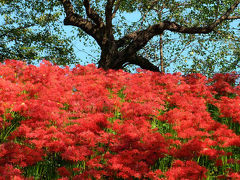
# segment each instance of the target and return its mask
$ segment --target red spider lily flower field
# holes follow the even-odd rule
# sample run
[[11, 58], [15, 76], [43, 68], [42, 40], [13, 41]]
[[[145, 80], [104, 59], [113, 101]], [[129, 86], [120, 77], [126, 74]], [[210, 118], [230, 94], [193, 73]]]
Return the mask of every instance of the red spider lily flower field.
[[0, 65], [0, 179], [86, 179], [161, 179], [178, 180], [225, 179], [240, 179], [240, 86], [236, 84], [237, 75], [233, 73], [225, 74], [216, 74], [211, 80], [200, 74], [192, 74], [184, 76], [179, 73], [173, 74], [164, 74], [141, 70], [137, 73], [131, 74], [121, 70], [117, 71], [111, 70], [107, 72], [97, 68], [93, 65], [82, 66], [78, 65], [72, 69], [68, 67], [62, 68], [45, 61], [38, 67], [13, 60], [8, 60]]

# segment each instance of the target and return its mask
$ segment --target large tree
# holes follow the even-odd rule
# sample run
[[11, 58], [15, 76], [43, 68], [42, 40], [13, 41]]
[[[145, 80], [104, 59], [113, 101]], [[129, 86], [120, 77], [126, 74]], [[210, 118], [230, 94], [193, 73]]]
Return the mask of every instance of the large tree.
[[[154, 71], [159, 71], [159, 67], [152, 64], [149, 60], [138, 54], [139, 51], [155, 36], [161, 35], [166, 31], [168, 31], [185, 34], [202, 34], [217, 33], [217, 29], [221, 26], [229, 30], [229, 24], [228, 20], [238, 19], [240, 18], [238, 6], [240, 2], [239, 0], [231, 1], [232, 0], [222, 1], [211, 1], [207, 0], [199, 1], [177, 1], [173, 0], [163, 1], [154, 0], [150, 1], [126, 0], [117, 0], [95, 1], [90, 2], [89, 0], [78, 1], [64, 0], [59, 0], [63, 5], [66, 15], [64, 22], [65, 25], [70, 25], [78, 27], [86, 33], [94, 38], [101, 49], [101, 56], [98, 65], [105, 70], [110, 69], [121, 69], [127, 64], [133, 64], [138, 65], [142, 68]], [[161, 21], [157, 21], [157, 23], [148, 25], [146, 28], [140, 28], [125, 34], [121, 37], [116, 38], [117, 36], [116, 25], [113, 24], [113, 20], [117, 12], [123, 13], [123, 11], [128, 11], [132, 12], [136, 10], [143, 11], [145, 7], [149, 11], [156, 9], [160, 12], [166, 13], [165, 18]], [[191, 12], [191, 16], [185, 16], [189, 18], [184, 20], [184, 13], [188, 13]], [[204, 13], [198, 10], [205, 9]], [[183, 13], [180, 17], [179, 13]]]
[[[106, 69], [120, 69], [132, 64], [140, 66], [142, 68], [154, 71], [162, 71], [173, 64], [177, 67], [176, 70], [186, 72], [201, 72], [205, 74], [210, 74], [215, 72], [214, 68], [222, 72], [236, 69], [239, 61], [239, 49], [238, 42], [240, 33], [235, 29], [239, 23], [240, 13], [239, 6], [239, 0], [125, 0], [46, 0], [18, 0], [12, 1], [0, 0], [1, 7], [0, 12], [0, 18], [5, 18], [0, 27], [0, 45], [1, 59], [10, 58], [25, 59], [30, 62], [32, 58], [45, 58], [60, 64], [76, 63], [71, 39], [64, 36], [63, 24], [74, 27], [77, 32], [72, 36], [85, 37], [92, 37], [98, 45], [100, 50], [99, 60], [95, 61], [99, 67]], [[126, 21], [126, 13], [137, 15], [138, 19], [133, 22]]]

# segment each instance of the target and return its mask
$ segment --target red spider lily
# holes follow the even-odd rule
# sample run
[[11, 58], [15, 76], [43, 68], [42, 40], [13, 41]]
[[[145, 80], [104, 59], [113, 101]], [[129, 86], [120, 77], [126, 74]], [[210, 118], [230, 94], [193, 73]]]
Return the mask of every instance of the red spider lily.
[[25, 178], [21, 175], [21, 171], [19, 169], [15, 168], [10, 164], [5, 164], [4, 166], [0, 166], [0, 173], [1, 175], [0, 180], [12, 179], [17, 180], [22, 180]]
[[57, 170], [60, 175], [60, 176], [64, 176], [67, 177], [71, 175], [71, 174], [65, 167], [61, 167], [57, 169]]
[[180, 179], [194, 179], [194, 180], [206, 178], [206, 175], [207, 169], [198, 165], [197, 163], [193, 161], [189, 161], [183, 162], [179, 160], [176, 160], [174, 163], [172, 168], [166, 172], [166, 176], [167, 175], [169, 180]]
[[[71, 70], [67, 67], [63, 69], [53, 65], [45, 60], [39, 67], [28, 65], [20, 61], [9, 60], [0, 65], [0, 151], [0, 173], [6, 179], [21, 179], [24, 170], [38, 163], [43, 163], [56, 156], [61, 166], [55, 165], [55, 171], [64, 179], [70, 178], [77, 179], [107, 178], [140, 179], [148, 178], [153, 179], [201, 179], [206, 178], [206, 172], [211, 170], [202, 166], [193, 160], [206, 155], [217, 167], [222, 165], [221, 156], [232, 156], [225, 163], [232, 164], [237, 163], [236, 159], [232, 159], [234, 152], [225, 151], [226, 148], [239, 148], [239, 136], [234, 129], [230, 127], [231, 123], [239, 123], [239, 87], [232, 87], [237, 77], [235, 74], [217, 75], [211, 80], [200, 74], [191, 74], [183, 77], [180, 73], [172, 74], [163, 74], [147, 71], [134, 74], [111, 70], [107, 72], [97, 68], [93, 65], [83, 66], [78, 65]], [[227, 178], [238, 178], [239, 173], [232, 170], [225, 173]], [[217, 121], [222, 118], [228, 118], [230, 123], [225, 125]], [[211, 110], [208, 105], [214, 106], [215, 110]], [[160, 166], [166, 161], [165, 167]]]

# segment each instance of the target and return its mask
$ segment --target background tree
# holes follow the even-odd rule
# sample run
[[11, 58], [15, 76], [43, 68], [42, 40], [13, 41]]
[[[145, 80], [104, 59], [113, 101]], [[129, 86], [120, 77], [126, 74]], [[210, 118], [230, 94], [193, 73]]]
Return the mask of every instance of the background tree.
[[[60, 63], [64, 62], [66, 56], [70, 59], [74, 59], [72, 48], [71, 39], [65, 39], [64, 43], [58, 43], [66, 46], [60, 46], [65, 54], [65, 57], [58, 53], [54, 47], [55, 40], [60, 38], [64, 39], [62, 27], [62, 18], [64, 18], [64, 24], [76, 27], [78, 37], [93, 37], [101, 52], [97, 62], [98, 66], [107, 69], [121, 69], [132, 64], [154, 71], [172, 70], [186, 72], [199, 72], [209, 75], [217, 71], [224, 72], [236, 69], [239, 59], [236, 54], [237, 50], [237, 39], [239, 39], [239, 34], [236, 28], [239, 23], [240, 14], [239, 5], [239, 0], [218, 0], [214, 1], [208, 0], [166, 0], [104, 0], [68, 0], [38, 1], [26, 0], [13, 3], [6, 1], [0, 1], [6, 7], [4, 12], [1, 8], [2, 15], [6, 12], [12, 12], [11, 16], [20, 13], [27, 13], [23, 17], [24, 23], [18, 19], [19, 26], [13, 26], [17, 28], [31, 25], [31, 21], [45, 29], [52, 28], [51, 35], [55, 37], [53, 42], [49, 42], [47, 47], [40, 45], [43, 51], [52, 52], [53, 56], [59, 55]], [[126, 20], [126, 13], [133, 13], [139, 17], [137, 21], [130, 23]], [[33, 48], [35, 53], [39, 53], [36, 46], [32, 46], [30, 39], [28, 47]], [[45, 44], [45, 39], [37, 38], [36, 42]], [[6, 48], [1, 52], [8, 52], [14, 47]], [[27, 14], [30, 10], [33, 14], [30, 19]], [[18, 3], [22, 8], [16, 9]], [[15, 46], [15, 52], [20, 49]], [[160, 57], [160, 49], [162, 49], [162, 56]], [[54, 56], [46, 58], [52, 60]], [[52, 51], [47, 50], [50, 46]], [[29, 31], [30, 28], [23, 28]], [[40, 31], [43, 35], [45, 31]], [[162, 36], [161, 41], [158, 39]]]
[[6, 59], [15, 59], [24, 60], [30, 63], [35, 63], [32, 61], [39, 61], [43, 59], [48, 59], [55, 63], [65, 65], [63, 64], [76, 63], [77, 61], [76, 57], [73, 51], [73, 48], [71, 43], [72, 37], [66, 37], [63, 29], [62, 22], [60, 25], [58, 22], [63, 20], [61, 18], [63, 13], [62, 8], [58, 8], [60, 4], [58, 1], [49, 1], [41, 0], [37, 1], [25, 0], [0, 0], [0, 16], [1, 20], [0, 25], [0, 61], [4, 61]]

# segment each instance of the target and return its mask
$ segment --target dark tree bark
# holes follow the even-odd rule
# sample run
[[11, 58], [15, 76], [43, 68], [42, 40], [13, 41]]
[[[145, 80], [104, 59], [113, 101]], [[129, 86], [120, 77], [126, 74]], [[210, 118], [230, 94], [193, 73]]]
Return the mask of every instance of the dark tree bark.
[[154, 36], [162, 34], [166, 30], [174, 32], [184, 33], [191, 34], [206, 34], [211, 32], [220, 24], [224, 21], [230, 19], [239, 19], [240, 17], [236, 16], [229, 16], [236, 8], [240, 2], [239, 0], [236, 0], [228, 10], [221, 17], [217, 19], [211, 24], [207, 25], [203, 27], [188, 27], [179, 25], [175, 22], [165, 21], [152, 25], [145, 29], [136, 31], [128, 34], [118, 40], [115, 40], [113, 32], [113, 28], [112, 21], [118, 9], [120, 4], [120, 0], [114, 1], [116, 0], [107, 0], [105, 8], [105, 19], [102, 18], [94, 9], [90, 7], [90, 3], [89, 0], [83, 0], [83, 3], [88, 19], [84, 18], [78, 14], [75, 13], [73, 6], [70, 0], [59, 0], [62, 4], [64, 8], [66, 15], [64, 22], [64, 25], [70, 25], [75, 26], [80, 28], [84, 31], [89, 35], [93, 37], [101, 48], [101, 56], [98, 65], [99, 68], [103, 68], [104, 70], [113, 69], [122, 69], [125, 64], [132, 64], [139, 65], [141, 68], [153, 71], [159, 71], [158, 67], [154, 65], [147, 59], [138, 55], [137, 52], [143, 48]]

